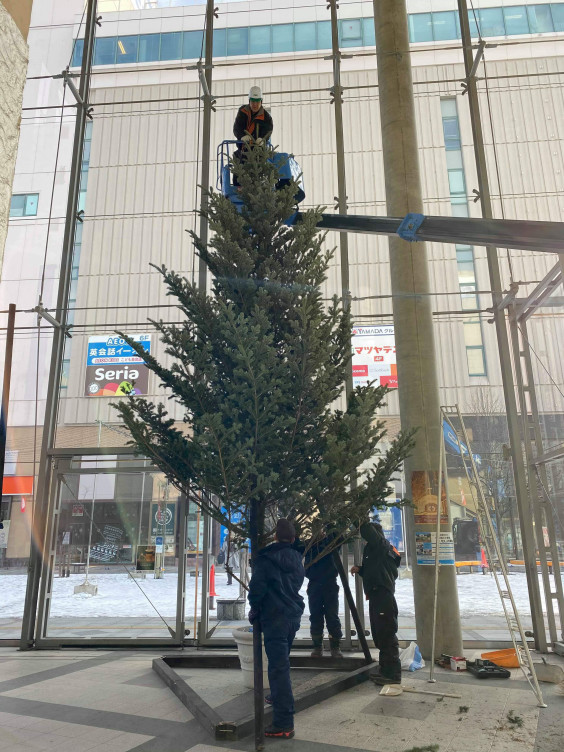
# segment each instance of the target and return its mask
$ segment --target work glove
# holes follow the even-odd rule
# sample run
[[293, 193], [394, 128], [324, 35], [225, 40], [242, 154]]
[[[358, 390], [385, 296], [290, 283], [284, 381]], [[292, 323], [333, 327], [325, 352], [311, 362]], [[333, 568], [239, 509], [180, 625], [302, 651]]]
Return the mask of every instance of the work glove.
[[246, 144], [248, 144], [252, 141], [252, 137], [248, 134], [245, 134], [242, 138], [241, 140]]
[[259, 612], [256, 610], [251, 608], [251, 609], [248, 616], [249, 620], [252, 626], [259, 618]]
[[255, 144], [260, 146], [261, 145], [263, 144], [263, 139], [259, 137], [259, 138], [256, 139]]

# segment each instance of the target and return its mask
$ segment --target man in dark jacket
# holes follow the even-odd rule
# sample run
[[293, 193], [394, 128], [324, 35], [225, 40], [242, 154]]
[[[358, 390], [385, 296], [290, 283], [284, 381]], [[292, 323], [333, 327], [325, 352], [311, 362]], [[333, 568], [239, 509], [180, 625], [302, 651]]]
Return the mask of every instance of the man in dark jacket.
[[[270, 114], [262, 105], [262, 92], [260, 86], [252, 86], [249, 93], [249, 103], [240, 107], [234, 123], [233, 130], [235, 138], [244, 143], [234, 153], [234, 159], [242, 162], [246, 160], [245, 150], [250, 148], [254, 145], [261, 145], [269, 138], [273, 128], [273, 122]], [[232, 181], [234, 186], [240, 185], [235, 174]]]
[[265, 651], [268, 659], [268, 673], [271, 703], [273, 707], [273, 724], [265, 729], [265, 736], [275, 738], [292, 738], [294, 734], [294, 703], [291, 683], [289, 654], [296, 633], [300, 626], [300, 619], [304, 610], [304, 600], [299, 592], [304, 580], [304, 570], [300, 553], [292, 547], [295, 537], [295, 530], [291, 522], [286, 519], [279, 519], [276, 527], [275, 542], [261, 550], [254, 561], [248, 599], [251, 607], [249, 619], [253, 625], [259, 619], [263, 630]]
[[398, 576], [398, 568], [401, 558], [398, 552], [386, 539], [380, 524], [366, 522], [360, 526], [360, 533], [366, 542], [361, 566], [353, 566], [350, 571], [353, 575], [358, 574], [363, 578], [363, 588], [369, 603], [369, 611], [372, 635], [375, 646], [379, 649], [379, 670], [370, 676], [379, 685], [401, 683], [401, 663], [399, 657], [399, 648], [397, 636], [398, 624], [398, 610], [395, 598], [395, 581]]
[[[329, 638], [331, 656], [335, 658], [343, 658], [340, 646], [342, 631], [339, 616], [339, 597], [338, 572], [332, 553], [322, 555], [324, 550], [335, 541], [336, 533], [329, 533], [326, 537], [310, 547], [305, 554], [305, 576], [309, 580], [307, 590], [310, 615], [310, 630], [314, 648], [311, 657], [317, 658], [323, 656], [323, 632], [326, 623]], [[307, 547], [303, 544], [299, 544], [298, 550], [305, 551]]]

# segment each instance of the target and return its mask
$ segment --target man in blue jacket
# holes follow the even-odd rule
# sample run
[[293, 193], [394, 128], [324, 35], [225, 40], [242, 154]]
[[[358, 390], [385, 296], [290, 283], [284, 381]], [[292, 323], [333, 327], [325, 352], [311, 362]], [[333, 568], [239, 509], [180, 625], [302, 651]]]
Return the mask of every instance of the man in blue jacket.
[[288, 739], [294, 737], [294, 703], [291, 683], [289, 654], [296, 633], [300, 627], [300, 619], [304, 610], [304, 600], [299, 592], [304, 580], [304, 569], [301, 555], [292, 545], [295, 539], [295, 528], [288, 519], [280, 519], [277, 523], [274, 543], [260, 550], [254, 562], [248, 597], [251, 608], [248, 618], [252, 624], [259, 620], [263, 631], [265, 649], [268, 660], [268, 672], [271, 702], [273, 709], [273, 724], [265, 729], [265, 737]]

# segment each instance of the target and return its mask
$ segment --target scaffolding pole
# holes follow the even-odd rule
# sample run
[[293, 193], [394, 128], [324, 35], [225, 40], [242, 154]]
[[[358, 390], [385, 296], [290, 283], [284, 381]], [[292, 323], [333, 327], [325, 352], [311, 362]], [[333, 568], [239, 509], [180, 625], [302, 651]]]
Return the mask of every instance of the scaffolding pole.
[[[503, 297], [501, 277], [497, 248], [487, 244], [486, 249], [495, 323], [507, 417], [516, 494], [519, 516], [535, 643], [537, 650], [547, 652], [547, 645], [537, 572], [532, 510], [528, 493], [526, 469], [523, 458], [509, 340], [504, 309], [500, 307]], [[472, 128], [478, 185], [482, 213], [484, 218], [491, 219], [493, 215], [477, 86], [475, 76], [471, 75], [474, 65], [467, 1], [458, 0], [458, 5], [469, 108]]]
[[78, 217], [78, 207], [85, 129], [88, 116], [88, 106], [97, 14], [97, 0], [88, 0], [86, 16], [85, 34], [79, 88], [79, 97], [84, 106], [77, 106], [74, 140], [70, 170], [68, 196], [55, 317], [58, 324], [53, 330], [53, 339], [39, 467], [34, 507], [34, 526], [32, 530], [27, 582], [20, 643], [20, 649], [25, 650], [32, 648], [34, 643], [39, 588], [43, 555], [43, 546], [48, 505], [51, 465], [48, 451], [54, 446], [56, 431], [59, 400], [59, 390], [67, 329], [68, 303], [71, 282], [75, 234]]

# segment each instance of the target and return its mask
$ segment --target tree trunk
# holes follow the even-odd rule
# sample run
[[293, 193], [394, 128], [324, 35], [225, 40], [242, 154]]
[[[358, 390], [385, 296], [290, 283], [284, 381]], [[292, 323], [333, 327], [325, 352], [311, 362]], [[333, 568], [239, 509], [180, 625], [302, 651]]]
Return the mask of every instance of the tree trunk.
[[334, 550], [332, 555], [340, 576], [346, 598], [357, 632], [359, 639], [365, 658], [367, 664], [372, 663], [373, 661], [368, 644], [363, 626], [360, 620], [356, 606], [348, 581], [347, 573], [345, 571], [338, 551]]

